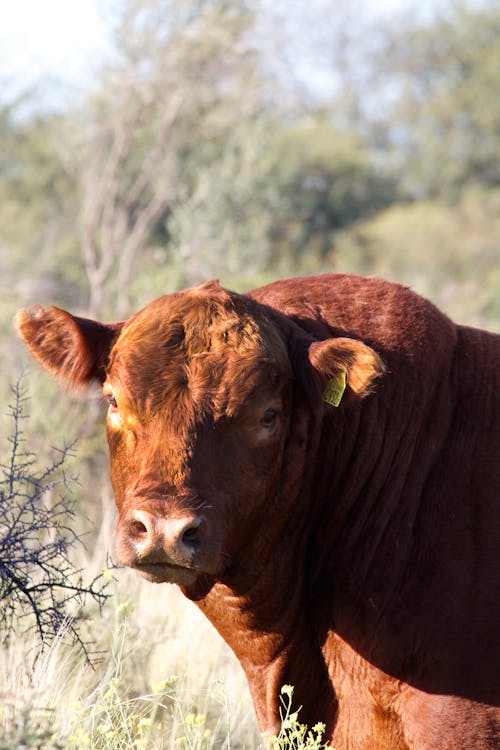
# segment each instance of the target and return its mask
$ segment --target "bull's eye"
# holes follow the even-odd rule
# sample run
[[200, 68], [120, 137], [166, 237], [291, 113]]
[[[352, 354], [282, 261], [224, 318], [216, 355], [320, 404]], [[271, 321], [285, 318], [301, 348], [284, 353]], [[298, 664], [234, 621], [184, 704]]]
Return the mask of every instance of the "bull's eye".
[[261, 420], [261, 425], [266, 428], [272, 428], [276, 422], [277, 414], [276, 410], [272, 409], [268, 409], [264, 414]]
[[110, 394], [106, 396], [106, 400], [107, 400], [109, 404], [113, 409], [117, 409], [117, 402], [113, 394]]

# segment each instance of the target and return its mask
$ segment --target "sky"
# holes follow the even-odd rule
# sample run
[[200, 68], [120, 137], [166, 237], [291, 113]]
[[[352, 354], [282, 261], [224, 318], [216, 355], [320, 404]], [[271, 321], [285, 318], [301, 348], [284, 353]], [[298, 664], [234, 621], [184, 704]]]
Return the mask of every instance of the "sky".
[[108, 43], [107, 27], [100, 11], [99, 0], [0, 0], [0, 82], [12, 86], [17, 82], [35, 83], [41, 76], [77, 82], [87, 76], [96, 60]]
[[[64, 84], [79, 86], [87, 79], [109, 46], [109, 40], [102, 0], [0, 0], [0, 85], [3, 89], [3, 98], [8, 97], [8, 92], [34, 84], [41, 78], [56, 79]], [[378, 14], [388, 14], [412, 7], [421, 11], [423, 6], [435, 6], [439, 0], [367, 0], [367, 4]], [[334, 9], [336, 0], [331, 0]]]

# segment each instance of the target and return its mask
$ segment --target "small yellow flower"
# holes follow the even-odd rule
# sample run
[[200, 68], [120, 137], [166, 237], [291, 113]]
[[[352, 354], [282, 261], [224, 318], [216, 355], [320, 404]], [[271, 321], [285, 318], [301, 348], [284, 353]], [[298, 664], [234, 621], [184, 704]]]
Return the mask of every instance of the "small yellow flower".
[[155, 694], [162, 692], [169, 688], [176, 683], [180, 678], [176, 675], [171, 675], [166, 679], [158, 683], [152, 685], [152, 692]]
[[325, 731], [326, 730], [326, 726], [323, 722], [319, 722], [312, 727], [312, 731], [322, 735]]
[[84, 730], [78, 726], [75, 740], [75, 744], [78, 743], [78, 748], [85, 747], [90, 747], [90, 735]]
[[117, 617], [120, 621], [128, 618], [130, 614], [134, 611], [134, 605], [127, 601], [121, 603], [117, 608], [116, 613]]

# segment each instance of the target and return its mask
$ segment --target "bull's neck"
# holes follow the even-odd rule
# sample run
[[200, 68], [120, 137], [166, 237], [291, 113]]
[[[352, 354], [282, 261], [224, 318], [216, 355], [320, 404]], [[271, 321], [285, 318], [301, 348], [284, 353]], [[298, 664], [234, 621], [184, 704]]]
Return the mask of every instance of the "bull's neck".
[[439, 546], [439, 536], [446, 521], [446, 509], [430, 491], [429, 480], [448, 443], [453, 415], [453, 390], [450, 386], [450, 372], [453, 357], [450, 349], [444, 351], [437, 376], [429, 372], [419, 377], [405, 362], [399, 368], [395, 360], [388, 375], [378, 390], [364, 401], [344, 411], [325, 413], [321, 440], [316, 457], [317, 477], [314, 494], [319, 512], [310, 542], [309, 586], [311, 591], [321, 592], [321, 600], [329, 604], [316, 612], [320, 620], [355, 645], [370, 639], [390, 617], [392, 602], [401, 600], [419, 562], [422, 536], [428, 548]]
[[316, 636], [305, 596], [306, 571], [301, 563], [305, 554], [305, 543], [289, 531], [288, 538], [276, 544], [274, 550], [260, 548], [254, 564], [236, 568], [227, 575], [224, 583], [218, 582], [205, 598], [196, 602], [234, 652], [245, 672], [250, 686], [261, 731], [277, 734], [280, 726], [280, 688], [287, 684], [295, 686], [294, 707], [305, 705], [299, 718], [311, 726], [332, 716], [335, 698], [326, 667]]

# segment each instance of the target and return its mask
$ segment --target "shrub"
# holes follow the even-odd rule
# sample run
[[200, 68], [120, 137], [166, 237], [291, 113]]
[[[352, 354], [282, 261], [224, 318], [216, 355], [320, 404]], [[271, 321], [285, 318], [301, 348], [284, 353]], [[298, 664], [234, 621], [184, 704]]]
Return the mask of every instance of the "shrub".
[[0, 463], [0, 600], [2, 607], [0, 614], [0, 639], [7, 640], [14, 622], [27, 630], [35, 626], [42, 647], [63, 631], [77, 642], [88, 656], [87, 645], [82, 638], [78, 626], [87, 596], [101, 605], [107, 596], [104, 591], [105, 581], [98, 575], [90, 583], [84, 582], [80, 570], [76, 569], [70, 558], [71, 549], [80, 539], [70, 524], [74, 523], [77, 515], [71, 499], [71, 486], [76, 480], [66, 475], [65, 466], [73, 446], [67, 444], [61, 449], [53, 449], [53, 458], [45, 468], [38, 468], [36, 455], [27, 448], [22, 427], [26, 416], [24, 409], [26, 398], [19, 381], [12, 389], [13, 398], [9, 408], [13, 426], [5, 461]]

